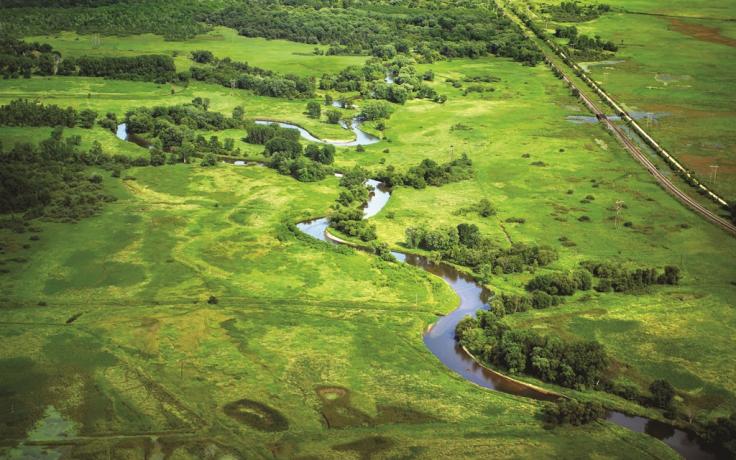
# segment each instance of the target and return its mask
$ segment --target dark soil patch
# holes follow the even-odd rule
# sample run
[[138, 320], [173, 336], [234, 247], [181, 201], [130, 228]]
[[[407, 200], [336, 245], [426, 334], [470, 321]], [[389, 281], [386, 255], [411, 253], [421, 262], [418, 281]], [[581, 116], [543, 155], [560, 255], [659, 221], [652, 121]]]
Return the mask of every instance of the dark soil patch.
[[736, 39], [735, 39], [721, 35], [719, 29], [692, 23], [684, 22], [678, 19], [670, 19], [670, 25], [671, 29], [694, 38], [697, 40], [708, 42], [721, 44], [733, 47], [736, 47]]
[[357, 453], [362, 460], [370, 460], [374, 455], [391, 448], [395, 444], [391, 439], [379, 436], [372, 436], [370, 437], [364, 438], [348, 443], [333, 446], [333, 449], [342, 452], [352, 451]]
[[263, 431], [270, 432], [284, 431], [288, 429], [288, 421], [281, 413], [266, 405], [256, 401], [246, 399], [242, 399], [226, 404], [223, 409], [225, 414], [240, 422], [248, 425], [253, 428]]
[[352, 407], [350, 400], [350, 390], [337, 386], [322, 386], [315, 389], [322, 404], [322, 416], [328, 428], [340, 428], [362, 426], [374, 426], [386, 424], [417, 424], [435, 421], [435, 417], [420, 411], [407, 407], [384, 404], [377, 404], [377, 415], [373, 417], [356, 408]]
[[322, 414], [325, 422], [328, 428], [341, 428], [359, 426], [370, 426], [372, 421], [371, 417], [367, 414], [351, 406], [350, 399], [350, 391], [346, 388], [334, 386], [323, 386], [317, 388], [316, 391], [322, 403]]

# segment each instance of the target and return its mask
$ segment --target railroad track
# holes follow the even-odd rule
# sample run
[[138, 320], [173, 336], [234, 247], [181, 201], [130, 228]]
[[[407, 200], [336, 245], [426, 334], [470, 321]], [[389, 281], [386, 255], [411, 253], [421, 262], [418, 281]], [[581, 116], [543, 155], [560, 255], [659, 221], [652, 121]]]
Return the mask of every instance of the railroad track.
[[[536, 36], [516, 14], [507, 10], [508, 6], [496, 1], [496, 4], [507, 17], [521, 27], [525, 35], [536, 44], [545, 57], [549, 65], [557, 70], [571, 89], [575, 89], [584, 104], [594, 114], [641, 165], [645, 167], [660, 185], [673, 197], [708, 221], [719, 227], [731, 235], [736, 237], [736, 225], [707, 208], [681, 190], [655, 166], [631, 139], [601, 111], [593, 101], [569, 78], [564, 70], [554, 63], [543, 46], [536, 42]], [[720, 204], [725, 205], [725, 201], [700, 184], [700, 188], [714, 197]], [[628, 115], [609, 96], [605, 95], [606, 99], [621, 113]], [[565, 62], [566, 56], [558, 54], [554, 48], [549, 48], [553, 54]]]
[[[686, 206], [690, 208], [707, 220], [721, 228], [732, 235], [736, 236], [736, 225], [721, 217], [699, 203], [681, 190], [664, 175], [626, 134], [607, 117], [583, 92], [579, 92], [581, 98], [585, 104], [596, 116], [614, 135], [624, 146], [637, 161], [644, 166], [655, 179], [669, 194], [673, 196]], [[577, 87], [571, 82], [570, 82], [573, 88]]]

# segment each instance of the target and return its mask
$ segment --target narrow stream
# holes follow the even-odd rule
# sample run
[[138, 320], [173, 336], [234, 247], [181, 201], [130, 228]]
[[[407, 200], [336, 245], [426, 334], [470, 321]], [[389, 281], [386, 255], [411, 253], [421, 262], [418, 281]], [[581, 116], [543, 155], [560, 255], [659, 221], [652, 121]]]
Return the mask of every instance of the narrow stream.
[[298, 130], [302, 138], [311, 142], [331, 144], [337, 146], [346, 147], [362, 145], [370, 145], [379, 142], [381, 139], [360, 129], [362, 122], [358, 117], [354, 117], [349, 123], [341, 119], [339, 123], [341, 127], [352, 132], [355, 138], [349, 141], [341, 141], [325, 140], [317, 138], [302, 127], [291, 123], [281, 122], [277, 122], [266, 120], [255, 120], [255, 123], [261, 125], [276, 124], [284, 128], [289, 128]]
[[[398, 261], [418, 267], [443, 279], [456, 293], [460, 298], [460, 305], [447, 315], [442, 317], [428, 329], [423, 338], [426, 346], [443, 364], [466, 379], [476, 384], [493, 390], [544, 401], [555, 401], [556, 396], [514, 380], [504, 375], [481, 366], [456, 343], [455, 336], [455, 329], [458, 322], [467, 315], [475, 315], [478, 310], [488, 308], [488, 302], [491, 297], [491, 292], [468, 275], [459, 271], [449, 264], [432, 262], [424, 256], [391, 251]], [[704, 449], [694, 435], [662, 422], [638, 416], [631, 416], [611, 410], [607, 417], [608, 421], [636, 432], [646, 434], [661, 440], [688, 460], [708, 460], [718, 458]], [[364, 218], [375, 216], [387, 203], [390, 197], [391, 191], [378, 181], [369, 180], [365, 183], [374, 187], [364, 211]], [[328, 235], [327, 230], [329, 223], [328, 218], [320, 218], [296, 224], [299, 230], [317, 239], [333, 244], [339, 244]]]

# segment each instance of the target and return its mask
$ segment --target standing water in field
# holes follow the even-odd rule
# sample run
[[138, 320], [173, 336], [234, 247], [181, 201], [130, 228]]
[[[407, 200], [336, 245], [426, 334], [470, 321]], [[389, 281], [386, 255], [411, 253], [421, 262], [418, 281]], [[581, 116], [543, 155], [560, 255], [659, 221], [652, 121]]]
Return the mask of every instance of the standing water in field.
[[[395, 258], [399, 261], [422, 269], [443, 279], [460, 298], [460, 306], [441, 318], [427, 330], [423, 337], [425, 345], [444, 365], [464, 378], [478, 385], [497, 391], [544, 401], [552, 401], [559, 399], [557, 395], [520, 382], [482, 366], [459, 346], [455, 339], [455, 329], [459, 321], [467, 315], [475, 315], [478, 310], [488, 308], [488, 302], [492, 295], [490, 291], [467, 274], [459, 271], [451, 265], [443, 263], [435, 263], [423, 256], [392, 251]], [[639, 433], [643, 433], [661, 440], [688, 460], [707, 460], [716, 459], [715, 455], [704, 449], [693, 435], [665, 423], [643, 417], [631, 416], [612, 410], [607, 417], [607, 421]], [[365, 182], [374, 188], [364, 209], [364, 218], [375, 216], [388, 203], [391, 191], [378, 181], [370, 180]], [[329, 218], [320, 218], [296, 224], [299, 230], [317, 239], [333, 244], [341, 244], [327, 235]]]

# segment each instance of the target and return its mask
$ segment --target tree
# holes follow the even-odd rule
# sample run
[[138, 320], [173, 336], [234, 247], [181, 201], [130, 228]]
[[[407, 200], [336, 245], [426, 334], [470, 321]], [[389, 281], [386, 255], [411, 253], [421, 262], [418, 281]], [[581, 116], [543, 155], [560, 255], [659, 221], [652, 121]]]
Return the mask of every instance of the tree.
[[314, 101], [311, 101], [307, 103], [307, 114], [312, 118], [316, 118], [318, 119], [321, 115], [321, 106], [318, 102]]
[[85, 109], [79, 112], [78, 121], [79, 126], [83, 127], [88, 129], [94, 127], [95, 122], [97, 117], [97, 112], [89, 109]]
[[667, 380], [659, 379], [654, 381], [650, 384], [649, 389], [652, 394], [652, 401], [654, 405], [660, 408], [667, 409], [671, 407], [675, 394], [675, 389]]
[[361, 113], [361, 116], [367, 120], [375, 120], [390, 117], [392, 110], [390, 104], [384, 101], [376, 100], [378, 101], [366, 101], [363, 105]]
[[331, 124], [335, 124], [339, 123], [340, 119], [341, 119], [342, 115], [340, 111], [333, 109], [331, 109], [326, 111], [327, 122]]
[[195, 62], [200, 63], [208, 63], [213, 61], [214, 57], [213, 53], [207, 50], [196, 50], [191, 52], [192, 58]]
[[329, 94], [325, 94], [324, 99], [324, 105], [327, 106], [331, 106], [333, 102], [333, 97]]
[[232, 118], [235, 120], [241, 121], [245, 115], [245, 111], [243, 107], [241, 106], [237, 106], [233, 109], [232, 114]]
[[278, 152], [286, 153], [290, 158], [295, 159], [302, 153], [302, 147], [299, 142], [279, 137], [276, 137], [266, 142], [264, 154], [267, 156], [271, 156]]

